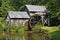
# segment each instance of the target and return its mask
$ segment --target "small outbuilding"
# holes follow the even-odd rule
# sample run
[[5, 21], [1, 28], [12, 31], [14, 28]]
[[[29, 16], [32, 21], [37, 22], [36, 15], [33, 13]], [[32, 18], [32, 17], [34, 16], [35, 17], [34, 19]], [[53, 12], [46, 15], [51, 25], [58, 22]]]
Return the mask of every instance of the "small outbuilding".
[[17, 11], [8, 11], [8, 14], [6, 18], [6, 23], [9, 27], [10, 26], [14, 24], [19, 25], [24, 25], [22, 26], [27, 25], [28, 25], [29, 18], [30, 18], [28, 14], [26, 13], [28, 12], [21, 11], [23, 12]]
[[33, 5], [26, 5], [25, 7], [27, 8], [25, 9], [30, 17], [30, 22], [28, 22], [32, 25], [33, 25], [39, 22], [43, 25], [48, 24], [46, 25], [50, 25], [49, 15], [47, 14], [47, 10], [45, 6]]

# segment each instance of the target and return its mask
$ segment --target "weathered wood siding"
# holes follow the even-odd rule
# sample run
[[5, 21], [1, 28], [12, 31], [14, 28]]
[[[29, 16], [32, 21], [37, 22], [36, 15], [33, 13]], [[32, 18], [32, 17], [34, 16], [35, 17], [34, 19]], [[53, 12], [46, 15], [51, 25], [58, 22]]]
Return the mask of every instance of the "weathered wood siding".
[[[11, 19], [11, 25], [15, 24], [18, 25], [23, 25], [24, 27], [25, 23], [24, 24], [25, 20], [29, 20], [27, 19]], [[27, 23], [26, 22], [26, 24], [27, 24]]]

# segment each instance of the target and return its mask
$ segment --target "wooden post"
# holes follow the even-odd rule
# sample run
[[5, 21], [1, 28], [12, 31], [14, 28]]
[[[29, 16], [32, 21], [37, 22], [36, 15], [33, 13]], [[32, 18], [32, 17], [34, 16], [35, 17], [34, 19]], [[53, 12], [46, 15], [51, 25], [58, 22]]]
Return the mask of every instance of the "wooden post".
[[48, 14], [48, 26], [50, 26], [50, 19]]
[[43, 27], [44, 25], [44, 16], [41, 16], [42, 22]]

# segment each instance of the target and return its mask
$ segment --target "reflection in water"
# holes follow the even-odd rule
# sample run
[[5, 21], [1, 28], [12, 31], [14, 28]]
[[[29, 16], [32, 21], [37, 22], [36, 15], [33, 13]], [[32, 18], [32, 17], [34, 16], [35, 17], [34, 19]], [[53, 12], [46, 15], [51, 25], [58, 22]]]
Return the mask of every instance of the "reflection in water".
[[25, 40], [25, 39], [24, 35], [23, 37], [6, 37], [6, 40]]
[[22, 36], [14, 36], [16, 35], [12, 36], [8, 36], [7, 35], [6, 40], [42, 40], [42, 37], [40, 33], [29, 33], [29, 31], [26, 35]]
[[40, 33], [28, 33], [27, 38], [29, 40], [42, 40], [42, 37]]
[[29, 40], [33, 40], [33, 34], [32, 33], [28, 33], [27, 35], [27, 39]]

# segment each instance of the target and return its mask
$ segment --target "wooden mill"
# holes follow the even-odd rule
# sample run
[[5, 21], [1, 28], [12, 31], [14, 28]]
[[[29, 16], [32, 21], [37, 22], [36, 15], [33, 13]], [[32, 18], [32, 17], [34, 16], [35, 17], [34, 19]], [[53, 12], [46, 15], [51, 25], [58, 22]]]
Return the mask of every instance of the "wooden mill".
[[26, 25], [30, 28], [31, 28], [37, 24], [38, 23], [39, 23], [44, 26], [45, 25], [46, 25], [50, 26], [50, 22], [48, 12], [47, 14], [47, 10], [45, 6], [32, 5], [26, 5], [25, 8], [25, 12], [23, 11], [24, 12], [18, 11], [9, 11], [7, 16], [6, 19], [6, 24], [9, 25], [10, 25], [14, 24], [19, 25], [17, 24], [25, 26]]
[[36, 23], [40, 22], [43, 26], [46, 25], [50, 26], [50, 24], [49, 15], [48, 15], [46, 7], [44, 6], [32, 5], [26, 5], [26, 10], [28, 14], [30, 17], [29, 23], [30, 27], [34, 26]]

